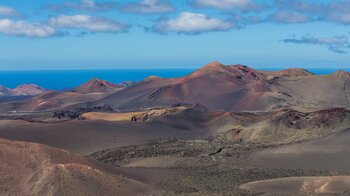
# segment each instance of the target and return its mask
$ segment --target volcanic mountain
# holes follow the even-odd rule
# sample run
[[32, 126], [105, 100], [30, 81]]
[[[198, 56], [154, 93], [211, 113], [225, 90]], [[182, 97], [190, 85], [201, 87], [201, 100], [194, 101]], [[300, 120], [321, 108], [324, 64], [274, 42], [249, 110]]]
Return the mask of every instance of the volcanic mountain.
[[[199, 103], [211, 109], [231, 110], [234, 108], [238, 110], [251, 109], [259, 106], [255, 104], [257, 99], [265, 92], [269, 92], [271, 88], [264, 78], [263, 74], [244, 66], [225, 66], [217, 62], [214, 62], [187, 76], [175, 79], [166, 79], [155, 77], [151, 77], [130, 87], [126, 88], [103, 99], [99, 100], [95, 103], [86, 103], [93, 105], [99, 103], [104, 103], [120, 109], [129, 110], [143, 108], [168, 106], [174, 104], [181, 103], [194, 104]], [[243, 105], [243, 99], [247, 103]]]
[[79, 93], [85, 94], [94, 93], [110, 93], [115, 92], [125, 87], [126, 86], [114, 84], [107, 81], [94, 78], [94, 79], [91, 80], [74, 89], [73, 91]]
[[[214, 62], [207, 65], [187, 76], [179, 78], [166, 79], [157, 77], [150, 77], [142, 81], [126, 87], [119, 85], [115, 85], [105, 81], [94, 79], [75, 89], [71, 92], [73, 96], [65, 96], [65, 101], [61, 101], [54, 99], [60, 103], [56, 108], [72, 110], [78, 108], [89, 108], [101, 105], [107, 105], [111, 108], [122, 111], [131, 111], [140, 110], [157, 107], [170, 107], [177, 104], [193, 105], [198, 104], [203, 105], [211, 111], [231, 111], [235, 112], [250, 111], [274, 111], [285, 108], [305, 108], [317, 110], [339, 107], [350, 108], [350, 77], [349, 73], [341, 71], [326, 75], [315, 75], [303, 69], [288, 69], [274, 72], [266, 71], [259, 71], [243, 65], [232, 65], [226, 66], [218, 62]], [[1, 103], [0, 108], [1, 111], [8, 110], [8, 108], [26, 110], [41, 110], [54, 109], [47, 107], [23, 107], [23, 103], [16, 102], [12, 102], [10, 107]], [[26, 101], [25, 105], [35, 105], [55, 101], [49, 96], [44, 96], [47, 97], [39, 102], [34, 99]], [[89, 96], [90, 98], [76, 99], [77, 95], [82, 96]], [[76, 101], [69, 101], [70, 97]], [[96, 97], [97, 93], [102, 96]]]
[[336, 107], [350, 108], [350, 80], [349, 73], [341, 71], [326, 75], [315, 75], [303, 69], [290, 69], [274, 72], [259, 71], [242, 65], [235, 65], [225, 66], [217, 62], [214, 62], [207, 65], [195, 72], [185, 77], [174, 79], [151, 78], [99, 100], [94, 103], [87, 103], [87, 105], [100, 103], [104, 103], [121, 110], [132, 110], [150, 107], [162, 107], [179, 103], [194, 104], [198, 103], [205, 106], [211, 110], [238, 111], [269, 111], [283, 108], [304, 107], [318, 109], [324, 109]]
[[33, 195], [140, 195], [150, 191], [149, 186], [141, 182], [131, 179], [122, 176], [112, 169], [103, 165], [94, 162], [66, 151], [38, 144], [22, 142], [0, 139], [0, 149], [1, 154], [0, 167], [1, 176], [0, 181], [0, 195], [26, 195], [29, 193]]
[[46, 91], [46, 89], [34, 84], [25, 84], [23, 85], [17, 86], [17, 87], [13, 89], [7, 88], [3, 86], [0, 86], [0, 96], [32, 96], [40, 94]]
[[0, 110], [5, 111], [49, 111], [53, 110], [54, 111], [59, 110], [62, 108], [68, 107], [72, 105], [76, 105], [83, 102], [90, 101], [94, 101], [103, 98], [110, 94], [98, 93], [83, 94], [81, 93], [73, 92], [67, 91], [69, 92], [53, 91], [46, 91], [46, 92], [30, 98], [22, 100], [6, 102], [0, 104]]
[[291, 78], [297, 81], [300, 79], [313, 77], [313, 74], [303, 69], [292, 69], [275, 72], [268, 72], [258, 71], [243, 65], [236, 65], [226, 66], [218, 62], [213, 62], [185, 77], [174, 79], [165, 79], [156, 77], [152, 77], [95, 102], [86, 103], [87, 106], [103, 103], [122, 110], [136, 110], [141, 108], [170, 106], [170, 105], [179, 103], [194, 104], [198, 103], [205, 106], [211, 110], [238, 111], [245, 111], [268, 110], [277, 109], [289, 105], [290, 94], [283, 93], [283, 91], [288, 91], [275, 81], [280, 81], [286, 78]]
[[7, 88], [3, 86], [0, 86], [0, 96], [10, 96], [14, 93], [13, 92], [12, 90]]
[[[131, 84], [127, 83], [123, 83], [122, 85], [116, 85], [104, 80], [93, 79], [70, 91], [55, 91], [49, 90], [30, 98], [23, 100], [9, 102], [0, 104], [0, 110], [11, 111], [37, 111], [52, 110], [56, 110], [89, 101], [95, 101], [103, 98], [122, 89]], [[12, 92], [16, 92], [15, 90], [24, 92], [29, 89], [29, 86], [19, 86]]]

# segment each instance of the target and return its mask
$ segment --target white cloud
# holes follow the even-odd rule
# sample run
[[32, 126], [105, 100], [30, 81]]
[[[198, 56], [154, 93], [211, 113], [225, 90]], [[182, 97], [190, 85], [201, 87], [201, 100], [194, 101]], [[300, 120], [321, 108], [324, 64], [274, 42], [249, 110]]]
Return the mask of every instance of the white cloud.
[[349, 13], [350, 11], [350, 1], [348, 0], [344, 0], [340, 1], [330, 1], [328, 5], [327, 4], [326, 9], [325, 11], [329, 11], [337, 13]]
[[222, 9], [226, 9], [234, 7], [243, 7], [249, 5], [251, 2], [248, 0], [195, 0], [195, 2], [193, 2], [197, 5], [202, 6], [214, 7]]
[[95, 4], [97, 3], [91, 0], [82, 0], [81, 3], [82, 6], [88, 8], [94, 8], [99, 4]]
[[63, 12], [69, 10], [78, 10], [97, 11], [105, 11], [113, 9], [119, 6], [118, 5], [116, 2], [96, 2], [92, 0], [82, 0], [78, 3], [70, 3], [72, 2], [58, 3], [48, 4], [43, 6], [42, 9], [51, 10], [49, 11]]
[[144, 0], [138, 3], [131, 3], [121, 6], [121, 10], [125, 12], [131, 13], [142, 14], [147, 14], [166, 13], [175, 11], [175, 7], [172, 6], [169, 0]]
[[5, 6], [0, 6], [0, 15], [5, 16], [17, 16], [20, 14], [12, 8]]
[[92, 32], [107, 32], [114, 33], [126, 31], [129, 27], [129, 26], [113, 20], [99, 17], [95, 17], [87, 15], [74, 15], [72, 16], [63, 15], [55, 17], [51, 17], [48, 22], [49, 25], [60, 28], [73, 29], [79, 29], [86, 30]]
[[347, 1], [332, 1], [328, 4], [325, 7], [323, 15], [326, 15], [321, 19], [326, 21], [328, 22], [339, 23], [340, 23], [344, 25], [350, 25], [350, 0], [345, 0]]
[[226, 21], [220, 19], [212, 18], [209, 17], [203, 14], [194, 13], [186, 12], [182, 12], [177, 18], [163, 21], [161, 21], [153, 27], [154, 31], [160, 33], [171, 32], [186, 33], [190, 34], [197, 33], [212, 31], [226, 31], [232, 28], [233, 26], [232, 24]]
[[321, 12], [326, 9], [325, 8], [324, 4], [323, 4], [319, 2], [312, 2], [297, 0], [290, 1], [282, 0], [274, 0], [274, 5], [277, 9], [284, 10], [289, 10], [306, 13], [317, 13]]
[[346, 36], [337, 36], [335, 37], [322, 37], [318, 38], [312, 37], [291, 38], [283, 40], [283, 42], [287, 43], [304, 44], [314, 45], [318, 45], [326, 47], [330, 51], [340, 54], [347, 54], [350, 47], [349, 38]]
[[308, 15], [302, 14], [302, 13], [286, 11], [279, 11], [270, 16], [270, 18], [273, 22], [290, 24], [295, 23], [301, 23], [310, 22], [311, 20]]
[[339, 23], [345, 25], [350, 25], [350, 0], [333, 1], [325, 2], [317, 2], [296, 0], [292, 1], [280, 0], [274, 0], [274, 6], [277, 10], [277, 13], [270, 19], [275, 19], [275, 22], [290, 23], [299, 23], [313, 21], [317, 21], [335, 23]]
[[331, 22], [340, 23], [345, 25], [349, 25], [350, 23], [350, 13], [332, 13], [328, 15], [326, 19]]
[[230, 9], [234, 8], [239, 9], [243, 11], [255, 11], [260, 10], [263, 6], [256, 3], [250, 0], [193, 0], [193, 4], [197, 7], [211, 7], [221, 9]]
[[55, 29], [49, 26], [37, 23], [31, 23], [23, 21], [15, 21], [7, 19], [0, 19], [0, 33], [6, 34], [9, 35], [21, 36], [30, 37], [39, 37], [39, 38], [52, 36], [56, 34], [57, 33]]

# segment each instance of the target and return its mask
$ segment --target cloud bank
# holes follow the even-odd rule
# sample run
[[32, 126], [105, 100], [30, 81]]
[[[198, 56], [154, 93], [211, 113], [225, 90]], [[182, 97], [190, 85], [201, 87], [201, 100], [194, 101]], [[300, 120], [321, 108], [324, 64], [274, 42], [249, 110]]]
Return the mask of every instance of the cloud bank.
[[33, 37], [40, 38], [53, 36], [58, 34], [58, 32], [53, 28], [47, 25], [45, 25], [37, 23], [31, 23], [23, 21], [15, 21], [8, 19], [0, 19], [0, 33], [6, 34], [7, 35], [11, 35], [29, 37]]
[[176, 10], [169, 0], [143, 0], [143, 1], [135, 3], [131, 3], [120, 6], [120, 9], [124, 12], [138, 14], [151, 14], [168, 13], [173, 12]]
[[296, 12], [284, 11], [279, 11], [277, 12], [276, 12], [271, 15], [270, 16], [269, 20], [272, 22], [287, 24], [288, 24], [304, 23], [309, 22], [313, 20], [307, 15], [300, 13]]
[[111, 10], [117, 8], [119, 4], [115, 2], [112, 1], [108, 2], [98, 2], [91, 0], [82, 0], [78, 3], [73, 3], [69, 2], [61, 3], [56, 3], [43, 5], [42, 8], [43, 10], [47, 10], [57, 12], [66, 12], [72, 10], [94, 11], [106, 11]]
[[226, 10], [233, 9], [237, 9], [243, 11], [257, 11], [262, 9], [266, 6], [257, 3], [253, 1], [249, 0], [193, 0], [191, 4], [195, 6], [193, 7], [208, 7]]
[[185, 12], [181, 12], [176, 18], [167, 20], [163, 20], [157, 23], [153, 28], [154, 31], [160, 33], [174, 32], [181, 33], [190, 34], [194, 34], [211, 31], [226, 31], [232, 28], [233, 26], [231, 23], [220, 19], [208, 17], [207, 15], [197, 13]]
[[[286, 22], [292, 18], [298, 18], [295, 16], [300, 16], [300, 21], [309, 22], [316, 22], [314, 21], [325, 22], [336, 23], [346, 25], [350, 25], [350, 0], [330, 1], [327, 3], [322, 3], [314, 1], [304, 1], [296, 0], [292, 1], [278, 0], [274, 0], [273, 6], [276, 12], [289, 12], [294, 14], [289, 17], [284, 17]], [[301, 19], [304, 18], [304, 20]]]
[[48, 24], [53, 27], [67, 29], [73, 29], [84, 30], [88, 31], [92, 33], [100, 32], [113, 33], [124, 32], [128, 30], [130, 26], [110, 19], [99, 17], [95, 17], [87, 15], [74, 15], [70, 16], [66, 15], [59, 15], [61, 16], [52, 17], [48, 20]]
[[0, 6], [0, 16], [5, 16], [9, 17], [18, 16], [20, 15], [17, 11], [12, 8], [5, 6]]
[[283, 42], [288, 43], [302, 44], [315, 45], [320, 45], [326, 47], [329, 51], [340, 54], [347, 54], [350, 47], [349, 38], [346, 36], [325, 37], [316, 38], [314, 37], [305, 37], [297, 38], [284, 39]]

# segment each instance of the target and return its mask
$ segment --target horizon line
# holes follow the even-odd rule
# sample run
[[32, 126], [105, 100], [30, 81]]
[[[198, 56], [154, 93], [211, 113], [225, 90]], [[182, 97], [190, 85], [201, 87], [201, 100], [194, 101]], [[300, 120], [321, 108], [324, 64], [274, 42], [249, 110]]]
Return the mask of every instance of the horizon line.
[[[65, 68], [59, 69], [42, 69], [38, 68], [30, 69], [0, 69], [0, 72], [6, 72], [27, 71], [39, 71], [37, 72], [44, 71], [96, 71], [127, 70], [194, 70], [202, 68], [204, 66], [199, 66], [201, 67], [152, 67], [154, 68], [146, 67], [127, 67], [107, 68], [71, 68], [63, 69]], [[247, 66], [249, 67], [258, 70], [267, 71], [271, 70], [272, 71], [280, 70], [293, 69], [303, 69], [308, 70], [312, 69], [325, 70], [350, 70], [350, 67], [332, 67], [334, 68], [328, 67], [308, 67], [306, 68], [298, 66], [292, 67], [282, 67], [284, 66], [278, 67], [269, 67], [271, 68], [264, 67], [260, 67], [260, 66], [256, 67], [252, 66]]]

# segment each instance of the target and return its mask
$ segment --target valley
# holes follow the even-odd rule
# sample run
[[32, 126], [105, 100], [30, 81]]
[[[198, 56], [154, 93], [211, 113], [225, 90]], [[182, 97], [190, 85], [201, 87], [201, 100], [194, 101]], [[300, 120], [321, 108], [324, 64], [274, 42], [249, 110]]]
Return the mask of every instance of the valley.
[[[150, 77], [141, 82], [133, 83], [114, 84], [100, 79], [93, 79], [71, 90], [63, 91], [54, 91], [46, 90], [38, 94], [19, 99], [9, 94], [0, 103], [0, 154], [3, 158], [0, 163], [0, 172], [8, 171], [0, 184], [0, 195], [20, 195], [29, 190], [37, 194], [46, 194], [50, 191], [55, 194], [72, 195], [82, 193], [112, 195], [117, 192], [121, 195], [303, 195], [311, 194], [345, 195], [349, 192], [350, 152], [347, 147], [350, 140], [350, 73], [340, 71], [326, 75], [315, 75], [303, 69], [291, 69], [273, 72], [259, 71], [243, 65], [232, 65], [226, 66], [218, 62], [213, 62], [185, 77], [168, 79], [155, 77]], [[25, 164], [9, 164], [18, 160]], [[22, 174], [21, 179], [14, 174]]]

